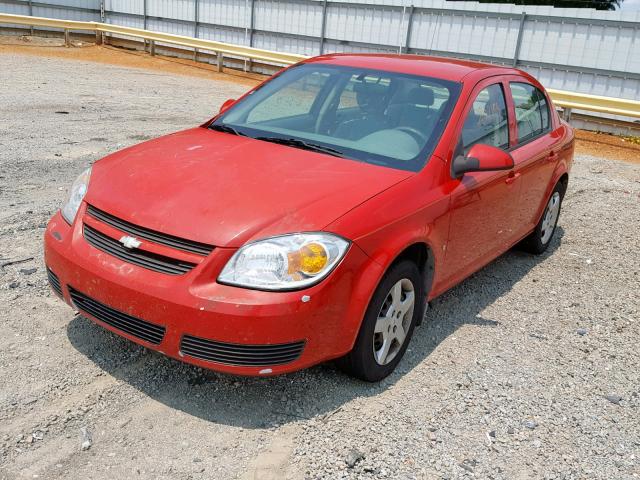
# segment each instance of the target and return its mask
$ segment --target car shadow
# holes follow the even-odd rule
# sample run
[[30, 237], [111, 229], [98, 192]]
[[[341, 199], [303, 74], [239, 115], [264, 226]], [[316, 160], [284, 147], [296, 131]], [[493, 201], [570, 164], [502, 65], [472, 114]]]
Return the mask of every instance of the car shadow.
[[331, 362], [299, 372], [268, 378], [237, 377], [213, 372], [180, 362], [134, 344], [100, 327], [80, 315], [76, 315], [67, 326], [67, 335], [72, 345], [102, 370], [159, 402], [207, 421], [253, 429], [274, 427], [301, 419], [329, 416], [351, 400], [358, 397], [374, 396], [391, 387], [406, 374], [430, 356], [436, 347], [463, 326], [472, 325], [481, 328], [499, 328], [499, 322], [482, 317], [482, 311], [504, 295], [534, 267], [547, 258], [559, 247], [564, 232], [559, 225], [548, 251], [539, 257], [514, 250], [509, 251], [455, 287], [433, 301], [421, 326], [416, 329], [407, 353], [394, 373], [378, 384], [371, 384], [348, 377], [335, 368]]

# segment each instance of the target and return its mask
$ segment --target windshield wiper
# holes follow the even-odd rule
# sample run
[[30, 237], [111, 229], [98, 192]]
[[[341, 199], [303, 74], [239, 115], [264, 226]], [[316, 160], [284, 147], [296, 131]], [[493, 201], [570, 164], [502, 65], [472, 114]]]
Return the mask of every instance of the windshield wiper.
[[246, 135], [235, 128], [228, 125], [220, 124], [215, 124], [208, 127], [212, 130], [228, 133], [239, 136], [246, 136]]
[[338, 150], [328, 147], [294, 138], [266, 137], [262, 136], [255, 139], [279, 144], [308, 150], [320, 153], [322, 153], [338, 157], [344, 157], [344, 154]]

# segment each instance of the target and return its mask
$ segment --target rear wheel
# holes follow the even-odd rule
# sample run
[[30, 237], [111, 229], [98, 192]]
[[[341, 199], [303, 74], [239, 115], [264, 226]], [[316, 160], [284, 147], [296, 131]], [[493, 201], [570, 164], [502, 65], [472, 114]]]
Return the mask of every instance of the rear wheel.
[[520, 245], [523, 250], [535, 254], [541, 254], [547, 249], [555, 232], [563, 198], [566, 188], [564, 183], [558, 181], [548, 201], [541, 219], [532, 233], [522, 241]]
[[405, 260], [392, 266], [382, 279], [371, 300], [362, 323], [361, 328], [352, 351], [337, 362], [346, 373], [363, 380], [373, 382], [381, 380], [392, 372], [400, 361], [405, 352], [418, 319], [423, 314], [424, 298], [424, 291], [422, 278], [415, 263]]

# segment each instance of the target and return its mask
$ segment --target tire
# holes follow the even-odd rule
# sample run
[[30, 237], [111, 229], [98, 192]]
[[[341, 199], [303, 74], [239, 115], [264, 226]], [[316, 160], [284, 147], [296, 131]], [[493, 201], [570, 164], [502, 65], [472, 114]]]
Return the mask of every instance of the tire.
[[[402, 358], [409, 343], [418, 319], [423, 315], [425, 302], [424, 282], [418, 268], [413, 261], [404, 260], [391, 266], [376, 289], [365, 314], [362, 324], [352, 351], [337, 362], [339, 367], [348, 374], [367, 382], [377, 382], [392, 373]], [[413, 294], [413, 305], [409, 307], [403, 303]], [[401, 344], [399, 339], [404, 332], [404, 337]]]
[[561, 208], [562, 202], [567, 185], [560, 180], [553, 189], [541, 218], [533, 232], [520, 243], [519, 247], [523, 250], [530, 253], [538, 255], [544, 253], [550, 244], [555, 232]]

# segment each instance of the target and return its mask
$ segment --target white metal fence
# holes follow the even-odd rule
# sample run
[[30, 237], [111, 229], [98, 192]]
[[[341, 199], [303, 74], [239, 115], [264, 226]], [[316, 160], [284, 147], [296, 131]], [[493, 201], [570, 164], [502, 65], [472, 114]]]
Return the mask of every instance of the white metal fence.
[[325, 52], [395, 52], [424, 53], [474, 59], [517, 66], [535, 75], [547, 87], [583, 93], [630, 99], [640, 99], [640, 13], [605, 12], [592, 10], [488, 4], [439, 0], [412, 0], [352, 1], [305, 0], [46, 0], [42, 2], [19, 0], [0, 0], [0, 12], [80, 20], [93, 20], [287, 52], [314, 55]]

